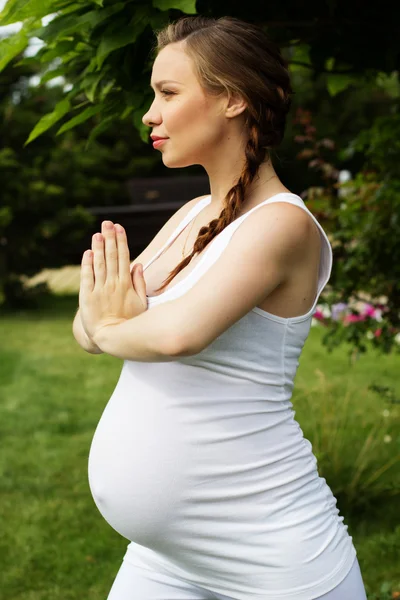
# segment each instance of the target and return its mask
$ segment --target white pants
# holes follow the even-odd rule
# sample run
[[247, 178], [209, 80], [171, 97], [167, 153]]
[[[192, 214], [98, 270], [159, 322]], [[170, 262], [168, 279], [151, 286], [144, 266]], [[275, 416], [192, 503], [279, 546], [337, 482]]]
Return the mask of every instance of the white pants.
[[[208, 591], [200, 587], [155, 571], [149, 567], [140, 567], [124, 560], [118, 572], [107, 600], [236, 600], [230, 597]], [[358, 560], [355, 558], [352, 568], [344, 580], [333, 590], [317, 598], [310, 596], [309, 600], [367, 600]]]

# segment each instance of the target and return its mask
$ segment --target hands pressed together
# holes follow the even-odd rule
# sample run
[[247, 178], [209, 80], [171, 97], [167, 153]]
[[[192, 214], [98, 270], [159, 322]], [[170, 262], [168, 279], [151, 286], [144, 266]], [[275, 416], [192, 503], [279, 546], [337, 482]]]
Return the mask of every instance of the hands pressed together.
[[134, 317], [147, 310], [146, 286], [142, 271], [142, 264], [136, 264], [130, 271], [130, 256], [126, 233], [123, 227], [110, 221], [102, 221], [102, 232], [94, 234], [92, 238], [92, 249], [85, 251], [82, 258], [79, 299], [79, 307], [83, 328], [91, 340], [99, 330], [105, 326], [117, 324]]

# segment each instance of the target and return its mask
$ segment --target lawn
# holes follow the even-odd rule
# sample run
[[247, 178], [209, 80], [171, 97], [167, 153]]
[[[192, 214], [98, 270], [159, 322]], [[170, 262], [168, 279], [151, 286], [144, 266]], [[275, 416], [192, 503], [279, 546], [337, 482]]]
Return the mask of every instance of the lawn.
[[[2, 447], [0, 458], [1, 481], [0, 600], [101, 600], [106, 598], [120, 564], [128, 542], [111, 529], [98, 512], [90, 493], [87, 478], [87, 461], [90, 444], [96, 425], [119, 377], [122, 361], [106, 355], [89, 355], [78, 346], [73, 337], [71, 328], [78, 301], [77, 295], [53, 297], [47, 307], [35, 312], [26, 311], [0, 316], [2, 339], [0, 351], [0, 428]], [[397, 507], [400, 496], [400, 451], [399, 356], [380, 356], [376, 350], [362, 356], [352, 365], [348, 363], [347, 347], [337, 348], [329, 355], [321, 343], [323, 328], [313, 326], [303, 351], [296, 379], [293, 400], [296, 416], [318, 459], [320, 474], [325, 477], [338, 500], [338, 505], [353, 537], [369, 600], [389, 600], [400, 587], [400, 526]], [[397, 402], [392, 402], [372, 389], [371, 385], [386, 386], [397, 394]]]

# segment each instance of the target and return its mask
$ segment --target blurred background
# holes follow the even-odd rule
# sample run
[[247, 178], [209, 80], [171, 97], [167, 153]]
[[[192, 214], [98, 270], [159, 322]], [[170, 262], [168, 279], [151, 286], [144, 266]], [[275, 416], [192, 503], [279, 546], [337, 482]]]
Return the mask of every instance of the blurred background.
[[77, 309], [81, 258], [105, 218], [122, 224], [127, 230], [131, 260], [140, 254], [171, 215], [189, 199], [209, 193], [208, 177], [201, 166], [167, 170], [140, 120], [152, 101], [149, 86], [154, 29], [185, 14], [229, 15], [262, 25], [287, 58], [295, 93], [283, 143], [271, 156], [283, 184], [302, 197], [326, 231], [334, 252], [334, 269], [313, 318], [311, 333], [302, 353], [293, 396], [296, 417], [317, 458], [319, 471], [329, 484], [354, 541], [369, 600], [400, 599], [400, 526], [398, 515], [400, 488], [399, 368], [400, 364], [400, 160], [399, 5], [365, 6], [354, 0], [328, 0], [299, 7], [298, 2], [241, 3], [207, 0], [149, 2], [0, 0], [0, 427], [2, 450], [0, 457], [0, 513], [3, 526], [0, 544], [0, 600], [73, 600], [106, 598], [125, 551], [126, 541], [107, 525], [93, 503], [87, 481], [87, 459], [93, 432], [118, 379], [122, 363], [109, 355], [91, 355], [80, 349], [72, 334], [72, 323]]

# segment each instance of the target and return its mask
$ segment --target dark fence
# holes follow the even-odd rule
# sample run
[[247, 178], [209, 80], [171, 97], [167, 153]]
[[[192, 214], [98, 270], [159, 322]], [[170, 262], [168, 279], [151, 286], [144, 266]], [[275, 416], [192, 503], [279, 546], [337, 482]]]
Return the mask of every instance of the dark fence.
[[69, 256], [70, 264], [80, 264], [83, 252], [91, 247], [92, 235], [101, 230], [101, 224], [103, 220], [110, 220], [115, 223], [119, 223], [126, 229], [131, 258], [132, 259], [139, 255], [150, 242], [161, 228], [179, 208], [192, 199], [209, 193], [209, 180], [207, 176], [155, 178], [137, 178], [127, 182], [128, 189], [132, 204], [120, 206], [97, 206], [87, 207], [87, 209], [96, 219], [93, 226], [87, 234]]

